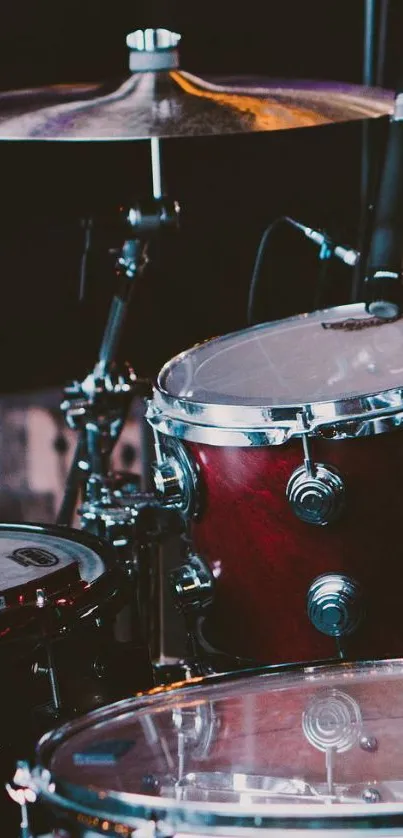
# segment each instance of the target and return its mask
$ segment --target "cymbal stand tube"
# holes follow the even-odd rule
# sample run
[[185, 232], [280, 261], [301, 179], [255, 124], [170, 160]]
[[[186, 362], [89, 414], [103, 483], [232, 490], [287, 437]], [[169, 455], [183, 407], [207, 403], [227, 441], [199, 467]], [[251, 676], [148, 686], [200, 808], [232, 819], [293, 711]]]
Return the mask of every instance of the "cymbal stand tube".
[[[124, 535], [125, 547], [133, 547], [133, 568], [136, 562], [134, 551], [135, 534], [133, 527], [137, 520], [137, 513], [144, 504], [144, 494], [135, 490], [122, 496], [110, 467], [110, 455], [124, 423], [133, 396], [141, 391], [134, 373], [126, 377], [114, 374], [113, 365], [135, 280], [146, 264], [149, 241], [163, 229], [178, 225], [179, 204], [161, 199], [162, 185], [160, 151], [158, 140], [151, 142], [151, 156], [154, 197], [151, 202], [120, 209], [120, 216], [126, 239], [121, 250], [117, 255], [116, 267], [120, 284], [118, 292], [113, 297], [97, 361], [93, 371], [83, 382], [75, 383], [72, 390], [65, 392], [70, 397], [62, 405], [70, 428], [81, 428], [85, 435], [86, 448], [84, 460], [88, 462], [88, 470], [85, 475], [85, 492], [84, 503], [80, 512], [82, 526], [101, 537], [105, 537], [106, 522], [110, 522], [109, 531], [113, 541], [113, 534], [121, 525]], [[154, 556], [144, 569], [149, 578], [153, 593], [152, 602], [147, 602], [147, 620], [150, 624], [147, 640], [150, 648], [157, 646], [157, 660], [163, 654], [161, 634], [162, 608], [162, 561]], [[144, 531], [138, 539], [139, 554], [148, 549], [150, 558], [153, 552], [148, 533]], [[160, 505], [153, 496], [147, 500], [146, 506]]]
[[152, 172], [153, 194], [154, 199], [158, 200], [162, 198], [163, 191], [162, 186], [162, 171], [161, 167], [160, 144], [159, 138], [155, 137], [151, 137], [151, 160]]

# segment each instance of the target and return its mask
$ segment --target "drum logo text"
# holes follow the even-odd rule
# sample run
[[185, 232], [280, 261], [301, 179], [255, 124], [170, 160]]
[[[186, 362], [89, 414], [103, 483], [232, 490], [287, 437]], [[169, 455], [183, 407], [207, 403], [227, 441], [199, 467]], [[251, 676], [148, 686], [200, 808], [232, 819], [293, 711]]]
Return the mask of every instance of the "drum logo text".
[[59, 559], [54, 555], [45, 549], [38, 547], [23, 547], [15, 549], [8, 557], [25, 567], [33, 566], [36, 567], [48, 567], [56, 565], [59, 563]]

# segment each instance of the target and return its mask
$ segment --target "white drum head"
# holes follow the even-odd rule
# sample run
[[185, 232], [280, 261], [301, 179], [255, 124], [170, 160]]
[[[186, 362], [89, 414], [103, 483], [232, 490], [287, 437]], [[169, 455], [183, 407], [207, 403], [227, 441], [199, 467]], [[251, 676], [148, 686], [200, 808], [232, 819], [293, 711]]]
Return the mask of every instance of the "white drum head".
[[179, 356], [164, 368], [159, 379], [160, 387], [171, 396], [203, 403], [237, 405], [291, 405], [342, 399], [386, 390], [403, 385], [403, 319], [391, 322], [374, 321], [365, 311], [363, 306], [352, 306], [326, 311], [320, 311], [298, 317], [261, 325], [209, 341]]
[[[324, 423], [356, 416], [372, 419], [375, 412], [381, 419], [386, 410], [395, 414], [403, 410], [403, 319], [392, 321], [379, 320], [367, 314], [362, 303], [312, 313], [261, 325], [214, 339], [181, 354], [165, 365], [160, 374], [149, 414], [150, 422], [167, 434], [214, 444], [256, 445], [281, 443], [288, 435], [298, 433], [298, 415], [303, 409], [313, 422]], [[244, 438], [219, 438], [219, 430], [245, 429]], [[277, 436], [268, 432], [277, 427], [289, 429]], [[246, 432], [256, 430], [261, 432], [253, 437]], [[268, 438], [262, 433], [261, 428], [267, 428]], [[384, 432], [384, 428], [364, 432]]]
[[85, 542], [82, 533], [61, 528], [19, 524], [0, 524], [0, 608], [7, 604], [9, 595], [16, 596], [20, 593], [23, 601], [25, 590], [32, 591], [33, 587], [52, 589], [53, 579], [59, 579], [62, 586], [68, 587], [69, 579], [72, 584], [77, 581], [91, 585], [105, 573], [105, 564], [101, 556]]

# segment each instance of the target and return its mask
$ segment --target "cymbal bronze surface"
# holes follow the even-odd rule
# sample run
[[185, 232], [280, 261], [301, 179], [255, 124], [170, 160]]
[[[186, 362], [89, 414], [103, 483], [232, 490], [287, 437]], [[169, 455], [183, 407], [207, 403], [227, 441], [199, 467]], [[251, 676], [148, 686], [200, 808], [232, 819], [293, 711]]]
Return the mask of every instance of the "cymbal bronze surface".
[[307, 127], [377, 117], [392, 113], [395, 95], [390, 91], [335, 82], [319, 82], [267, 79], [263, 77], [236, 77], [203, 79], [181, 70], [134, 73], [114, 90], [97, 84], [56, 85], [51, 87], [0, 93], [0, 139], [12, 140], [105, 141], [234, 134], [271, 131]]

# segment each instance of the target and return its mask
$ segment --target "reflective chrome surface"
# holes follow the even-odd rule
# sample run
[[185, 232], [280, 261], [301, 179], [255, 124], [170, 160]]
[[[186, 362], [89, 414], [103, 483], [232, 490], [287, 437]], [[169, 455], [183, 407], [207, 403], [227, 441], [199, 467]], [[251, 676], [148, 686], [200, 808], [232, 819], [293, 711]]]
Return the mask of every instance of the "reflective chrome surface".
[[295, 514], [304, 522], [314, 525], [323, 526], [328, 524], [339, 517], [344, 504], [344, 486], [341, 478], [334, 468], [319, 463], [315, 464], [313, 473], [308, 473], [304, 465], [294, 471], [288, 483], [286, 490], [287, 497]]
[[133, 75], [112, 90], [109, 85], [65, 85], [0, 93], [0, 139], [87, 141], [108, 140], [112, 141], [170, 137], [186, 137], [282, 130], [377, 117], [393, 112], [394, 93], [378, 88], [367, 88], [335, 82], [321, 83], [316, 81], [282, 80], [253, 77], [248, 78], [202, 79], [185, 71], [165, 69], [176, 65], [175, 50], [156, 50], [149, 53], [131, 49], [129, 61]]
[[[165, 365], [161, 371], [147, 415], [149, 422], [163, 434], [187, 440], [221, 446], [259, 446], [284, 444], [288, 439], [308, 433], [336, 440], [383, 433], [401, 427], [403, 422], [403, 320], [380, 322], [368, 315], [363, 304], [353, 304], [264, 324], [209, 341], [182, 353]], [[306, 416], [306, 428], [301, 425], [301, 413]], [[223, 368], [215, 370], [216, 357]], [[280, 371], [281, 359], [285, 359], [284, 370]]]
[[[403, 822], [403, 660], [322, 666], [269, 668], [201, 678], [160, 689], [97, 711], [45, 736], [38, 747], [38, 763], [31, 774], [29, 788], [57, 809], [63, 810], [70, 823], [107, 834], [124, 834], [140, 827], [168, 835], [176, 831], [204, 834], [217, 829], [221, 835], [249, 834], [251, 829], [370, 829], [385, 834], [402, 834]], [[365, 739], [378, 742], [380, 747], [367, 749], [359, 744]]]
[[207, 562], [201, 557], [195, 554], [190, 554], [187, 559], [186, 563], [179, 567], [174, 569], [170, 574], [170, 582], [173, 598], [175, 603], [180, 610], [185, 612], [194, 611], [205, 609], [212, 604], [214, 593], [214, 576]]
[[341, 637], [351, 634], [357, 627], [363, 615], [363, 597], [361, 589], [357, 582], [346, 575], [335, 573], [318, 576], [309, 588], [307, 596], [307, 610], [308, 616], [315, 628], [322, 633], [332, 637]]
[[200, 481], [198, 468], [188, 452], [178, 439], [161, 440], [156, 437], [155, 442], [157, 461], [153, 466], [152, 475], [157, 499], [165, 507], [179, 510], [189, 517], [195, 517], [199, 511], [200, 497]]

